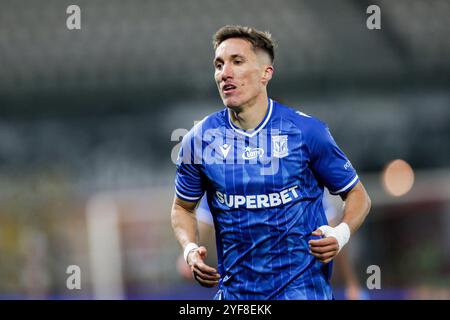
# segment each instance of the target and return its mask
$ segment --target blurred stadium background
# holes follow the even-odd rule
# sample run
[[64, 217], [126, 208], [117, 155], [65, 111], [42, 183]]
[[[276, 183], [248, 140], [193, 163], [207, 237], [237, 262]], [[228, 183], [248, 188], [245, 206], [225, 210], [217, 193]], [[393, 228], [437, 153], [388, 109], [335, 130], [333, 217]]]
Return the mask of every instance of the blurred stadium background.
[[[171, 160], [180, 138], [173, 134], [176, 129], [188, 129], [198, 120], [222, 107], [213, 79], [211, 36], [218, 28], [226, 24], [244, 24], [271, 31], [278, 44], [275, 64], [276, 74], [268, 89], [271, 97], [327, 121], [337, 141], [353, 162], [372, 197], [372, 211], [350, 246], [356, 272], [363, 287], [368, 277], [367, 266], [378, 265], [381, 269], [381, 289], [367, 292], [373, 299], [450, 299], [450, 37], [450, 0], [376, 0], [310, 1], [305, 0], [139, 1], [134, 0], [48, 1], [0, 0], [0, 299], [74, 299], [81, 298], [154, 299], [208, 299], [214, 293], [182, 278], [177, 271], [176, 260], [181, 251], [169, 226], [175, 167]], [[366, 8], [372, 4], [380, 5], [382, 30], [366, 29]], [[68, 31], [66, 8], [73, 3], [81, 7], [81, 30]], [[81, 269], [81, 290], [67, 290], [68, 265], [78, 265]], [[404, 159], [412, 168], [397, 162], [386, 171], [387, 165], [396, 159]], [[336, 276], [336, 292], [338, 298], [343, 284]]]

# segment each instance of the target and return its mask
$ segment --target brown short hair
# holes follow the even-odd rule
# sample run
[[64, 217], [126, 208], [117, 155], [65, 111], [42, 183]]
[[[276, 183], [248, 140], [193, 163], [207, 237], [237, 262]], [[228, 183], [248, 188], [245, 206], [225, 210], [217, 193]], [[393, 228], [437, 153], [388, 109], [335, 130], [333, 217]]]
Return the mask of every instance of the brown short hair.
[[266, 31], [260, 31], [256, 29], [247, 26], [233, 25], [226, 25], [218, 30], [213, 37], [213, 44], [214, 50], [224, 41], [231, 38], [239, 38], [244, 39], [248, 41], [252, 44], [254, 50], [260, 49], [267, 53], [270, 57], [272, 64], [274, 60], [274, 52], [275, 44], [270, 33]]

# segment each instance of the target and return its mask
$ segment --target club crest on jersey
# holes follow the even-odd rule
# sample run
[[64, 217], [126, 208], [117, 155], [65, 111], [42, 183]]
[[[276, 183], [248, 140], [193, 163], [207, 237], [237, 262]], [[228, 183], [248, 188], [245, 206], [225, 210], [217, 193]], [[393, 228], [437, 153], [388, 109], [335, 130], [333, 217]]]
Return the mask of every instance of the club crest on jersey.
[[249, 160], [254, 159], [260, 157], [264, 155], [264, 150], [261, 148], [254, 148], [246, 147], [244, 153], [242, 154], [242, 158], [246, 160]]
[[285, 157], [289, 154], [288, 147], [288, 136], [286, 135], [281, 135], [277, 136], [272, 136], [272, 153], [273, 157], [281, 158]]

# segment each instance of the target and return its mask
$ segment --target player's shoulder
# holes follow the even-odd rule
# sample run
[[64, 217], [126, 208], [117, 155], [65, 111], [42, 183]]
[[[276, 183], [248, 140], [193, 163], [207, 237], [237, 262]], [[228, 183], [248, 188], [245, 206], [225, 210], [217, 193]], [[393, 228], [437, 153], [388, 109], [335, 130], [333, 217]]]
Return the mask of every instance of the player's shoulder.
[[210, 114], [203, 119], [203, 128], [209, 129], [222, 127], [226, 118], [227, 112], [226, 114], [227, 110], [228, 109], [224, 108], [220, 110]]
[[317, 130], [320, 130], [328, 126], [323, 122], [323, 121], [317, 118], [302, 111], [301, 107], [298, 108], [284, 105], [277, 102], [277, 109], [279, 113], [283, 119], [290, 122], [297, 128], [304, 133]]

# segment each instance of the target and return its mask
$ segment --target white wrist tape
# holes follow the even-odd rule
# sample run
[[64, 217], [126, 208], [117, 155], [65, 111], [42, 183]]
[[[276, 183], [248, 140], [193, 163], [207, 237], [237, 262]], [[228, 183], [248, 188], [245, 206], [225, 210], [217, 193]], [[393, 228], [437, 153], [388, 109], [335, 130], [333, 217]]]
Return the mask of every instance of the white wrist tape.
[[324, 225], [318, 228], [320, 229], [325, 237], [335, 237], [338, 243], [339, 249], [338, 251], [340, 251], [349, 240], [351, 233], [349, 228], [347, 224], [343, 222], [334, 228], [327, 225]]
[[199, 248], [199, 247], [196, 243], [190, 242], [192, 243], [188, 243], [184, 249], [184, 261], [185, 259], [186, 263], [188, 263], [187, 258], [189, 253], [193, 250]]

